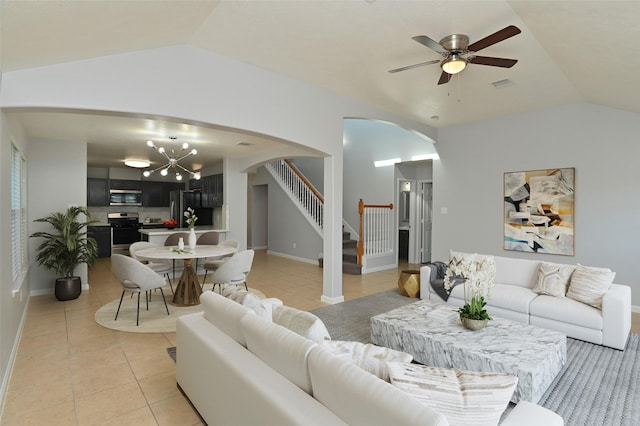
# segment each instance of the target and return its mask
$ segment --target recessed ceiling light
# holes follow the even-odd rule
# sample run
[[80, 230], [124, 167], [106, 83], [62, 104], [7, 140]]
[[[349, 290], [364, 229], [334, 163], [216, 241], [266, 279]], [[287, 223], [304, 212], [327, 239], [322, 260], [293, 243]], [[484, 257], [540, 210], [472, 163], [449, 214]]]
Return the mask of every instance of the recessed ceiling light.
[[145, 168], [150, 166], [150, 162], [145, 160], [125, 160], [124, 164], [127, 166], [135, 168]]

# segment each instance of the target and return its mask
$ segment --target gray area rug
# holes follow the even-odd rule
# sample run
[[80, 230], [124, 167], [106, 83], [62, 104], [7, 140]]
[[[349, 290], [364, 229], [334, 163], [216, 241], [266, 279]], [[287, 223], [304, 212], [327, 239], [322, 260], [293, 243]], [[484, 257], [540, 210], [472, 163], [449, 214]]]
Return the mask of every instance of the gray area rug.
[[[615, 425], [640, 426], [640, 335], [631, 333], [625, 352], [568, 338], [568, 361], [539, 403], [562, 416], [566, 425]], [[313, 313], [322, 319], [334, 340], [351, 340], [370, 343], [370, 317], [416, 301], [403, 296], [396, 289], [381, 293], [314, 310]]]

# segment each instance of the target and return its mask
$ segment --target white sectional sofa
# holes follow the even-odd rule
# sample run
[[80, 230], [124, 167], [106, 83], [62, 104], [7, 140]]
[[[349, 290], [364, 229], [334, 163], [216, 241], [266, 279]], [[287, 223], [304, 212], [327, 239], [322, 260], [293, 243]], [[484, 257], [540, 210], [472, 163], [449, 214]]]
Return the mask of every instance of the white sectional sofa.
[[[322, 345], [257, 315], [245, 306], [212, 292], [204, 292], [201, 297], [204, 312], [180, 317], [177, 321], [177, 384], [198, 411], [206, 423], [212, 425], [383, 425], [449, 425], [447, 419], [441, 414], [389, 383], [324, 349]], [[564, 421], [556, 414], [532, 403], [520, 403], [509, 414], [502, 425], [562, 425]]]
[[[624, 350], [631, 326], [631, 288], [624, 285], [612, 284], [602, 298], [602, 310], [568, 297], [557, 297], [537, 293], [533, 291], [537, 281], [541, 261], [494, 256], [496, 268], [495, 283], [489, 295], [486, 308], [489, 314], [561, 332], [570, 337], [618, 349]], [[444, 300], [432, 289], [431, 279], [436, 275], [429, 265], [420, 267], [420, 298], [440, 301]], [[464, 289], [461, 284], [453, 288], [446, 302], [459, 307], [464, 305]]]

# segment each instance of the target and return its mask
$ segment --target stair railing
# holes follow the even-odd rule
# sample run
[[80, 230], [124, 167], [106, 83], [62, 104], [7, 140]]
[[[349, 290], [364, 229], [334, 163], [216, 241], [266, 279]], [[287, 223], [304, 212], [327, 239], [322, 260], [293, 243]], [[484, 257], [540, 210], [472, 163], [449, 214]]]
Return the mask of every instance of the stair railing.
[[392, 232], [393, 216], [392, 217], [393, 204], [383, 205], [368, 205], [360, 198], [358, 208], [360, 218], [358, 248], [358, 264], [363, 265], [362, 260], [363, 256], [387, 254], [393, 253], [393, 245], [394, 241]]
[[297, 168], [295, 165], [288, 160], [275, 160], [265, 165], [266, 169], [271, 172], [272, 175], [320, 235], [322, 235], [323, 221], [323, 214], [324, 200], [322, 196], [316, 189]]

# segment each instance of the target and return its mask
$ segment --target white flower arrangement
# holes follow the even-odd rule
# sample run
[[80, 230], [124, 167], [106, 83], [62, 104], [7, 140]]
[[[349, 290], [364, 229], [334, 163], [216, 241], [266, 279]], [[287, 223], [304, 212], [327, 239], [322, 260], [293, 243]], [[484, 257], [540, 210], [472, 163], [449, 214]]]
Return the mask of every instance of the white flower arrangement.
[[495, 278], [496, 270], [495, 261], [493, 256], [474, 256], [469, 259], [464, 259], [459, 262], [450, 262], [449, 266], [445, 274], [444, 283], [445, 290], [449, 293], [455, 285], [458, 278], [464, 280], [464, 292], [465, 306], [459, 310], [462, 316], [473, 319], [491, 319], [484, 309], [486, 304], [484, 299], [489, 295], [490, 290], [493, 286]]
[[184, 216], [189, 227], [190, 228], [194, 228], [196, 222], [198, 218], [195, 214], [194, 210], [190, 207], [189, 206], [185, 212], [184, 211]]

